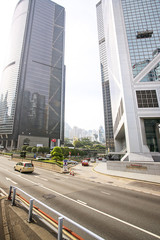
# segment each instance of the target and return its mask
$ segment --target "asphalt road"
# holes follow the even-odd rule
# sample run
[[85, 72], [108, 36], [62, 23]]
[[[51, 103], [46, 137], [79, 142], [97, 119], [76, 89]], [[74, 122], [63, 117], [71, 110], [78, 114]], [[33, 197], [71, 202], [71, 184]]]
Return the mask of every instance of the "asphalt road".
[[[14, 162], [6, 160], [2, 160], [0, 156], [0, 185], [7, 193], [10, 185], [18, 187], [49, 206], [60, 212], [64, 215], [79, 223], [100, 236], [105, 239], [112, 240], [149, 240], [160, 239], [160, 198], [156, 196], [113, 186], [109, 184], [99, 183], [89, 181], [69, 175], [65, 175], [56, 173], [42, 169], [36, 168], [34, 173], [30, 174], [15, 172], [13, 169]], [[94, 239], [66, 222], [63, 223], [76, 232], [86, 240]], [[57, 219], [53, 214], [42, 207], [40, 208]], [[39, 206], [38, 204], [34, 203], [35, 205]]]

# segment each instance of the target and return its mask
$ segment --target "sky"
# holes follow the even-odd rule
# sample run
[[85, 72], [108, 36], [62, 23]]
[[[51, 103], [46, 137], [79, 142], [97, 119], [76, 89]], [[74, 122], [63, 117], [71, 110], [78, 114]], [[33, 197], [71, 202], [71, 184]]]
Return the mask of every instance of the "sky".
[[[93, 129], [98, 130], [100, 126], [104, 126], [102, 91], [100, 71], [97, 25], [96, 12], [96, 5], [99, 0], [55, 0], [54, 2], [64, 7], [66, 12], [65, 44], [65, 54], [66, 76], [65, 106], [65, 121], [72, 127], [76, 126], [85, 130]], [[1, 76], [2, 70], [5, 64], [5, 55], [7, 51], [7, 46], [9, 39], [9, 35], [13, 14], [18, 0], [1, 0], [0, 4], [0, 78]]]

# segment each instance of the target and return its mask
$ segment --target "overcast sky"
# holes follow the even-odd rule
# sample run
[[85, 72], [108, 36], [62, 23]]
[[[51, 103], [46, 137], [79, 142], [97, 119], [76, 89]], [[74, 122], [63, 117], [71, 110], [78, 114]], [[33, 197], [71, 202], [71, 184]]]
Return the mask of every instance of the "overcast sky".
[[[96, 4], [99, 0], [55, 0], [54, 2], [64, 7], [66, 11], [65, 55], [66, 75], [65, 120], [71, 127], [76, 126], [87, 130], [92, 129], [98, 130], [99, 126], [104, 125], [103, 114], [102, 89], [101, 84], [100, 69], [97, 31], [96, 8]], [[5, 61], [5, 53], [7, 50], [7, 43], [12, 20], [13, 13], [18, 0], [1, 0], [0, 4], [0, 74], [1, 74]]]

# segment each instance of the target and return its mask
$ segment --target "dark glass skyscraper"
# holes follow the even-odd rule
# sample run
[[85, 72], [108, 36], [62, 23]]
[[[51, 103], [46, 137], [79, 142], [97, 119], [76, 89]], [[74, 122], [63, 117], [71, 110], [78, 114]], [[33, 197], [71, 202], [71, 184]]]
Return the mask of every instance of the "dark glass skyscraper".
[[14, 13], [11, 30], [11, 44], [9, 49], [9, 53], [6, 66], [3, 72], [0, 94], [0, 140], [3, 145], [7, 147], [19, 147], [27, 141], [31, 145], [42, 144], [47, 147], [52, 138], [63, 141], [64, 135], [64, 106], [65, 84], [64, 48], [64, 38], [65, 12], [64, 8], [49, 0], [20, 0], [17, 5]]

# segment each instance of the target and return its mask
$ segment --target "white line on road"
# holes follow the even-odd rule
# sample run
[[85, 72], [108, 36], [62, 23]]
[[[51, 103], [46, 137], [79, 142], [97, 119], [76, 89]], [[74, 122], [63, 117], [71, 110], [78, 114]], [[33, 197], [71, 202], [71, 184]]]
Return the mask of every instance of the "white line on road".
[[109, 193], [101, 191], [101, 193], [108, 195], [112, 195]]
[[6, 177], [7, 182], [8, 181], [10, 181], [14, 184], [18, 184], [11, 179]]
[[77, 202], [85, 205], [88, 204], [80, 200], [77, 200]]
[[42, 178], [38, 176], [35, 176], [35, 177], [45, 181], [48, 181], [48, 179]]
[[7, 196], [7, 193], [1, 188], [0, 187], [0, 192], [4, 193], [2, 194], [5, 195]]
[[[120, 219], [111, 215], [94, 208], [87, 205], [85, 205], [78, 201], [62, 194], [51, 189], [41, 185], [41, 187], [49, 191], [53, 192], [58, 195], [63, 197], [71, 201], [81, 205], [100, 214], [101, 214], [112, 219], [122, 223], [131, 227], [145, 233], [158, 239], [160, 239], [160, 236], [146, 230], [137, 226]], [[23, 179], [34, 184], [38, 184], [34, 182], [23, 177], [20, 178], [24, 178]], [[15, 175], [17, 174], [13, 173], [11, 174], [15, 174]]]

